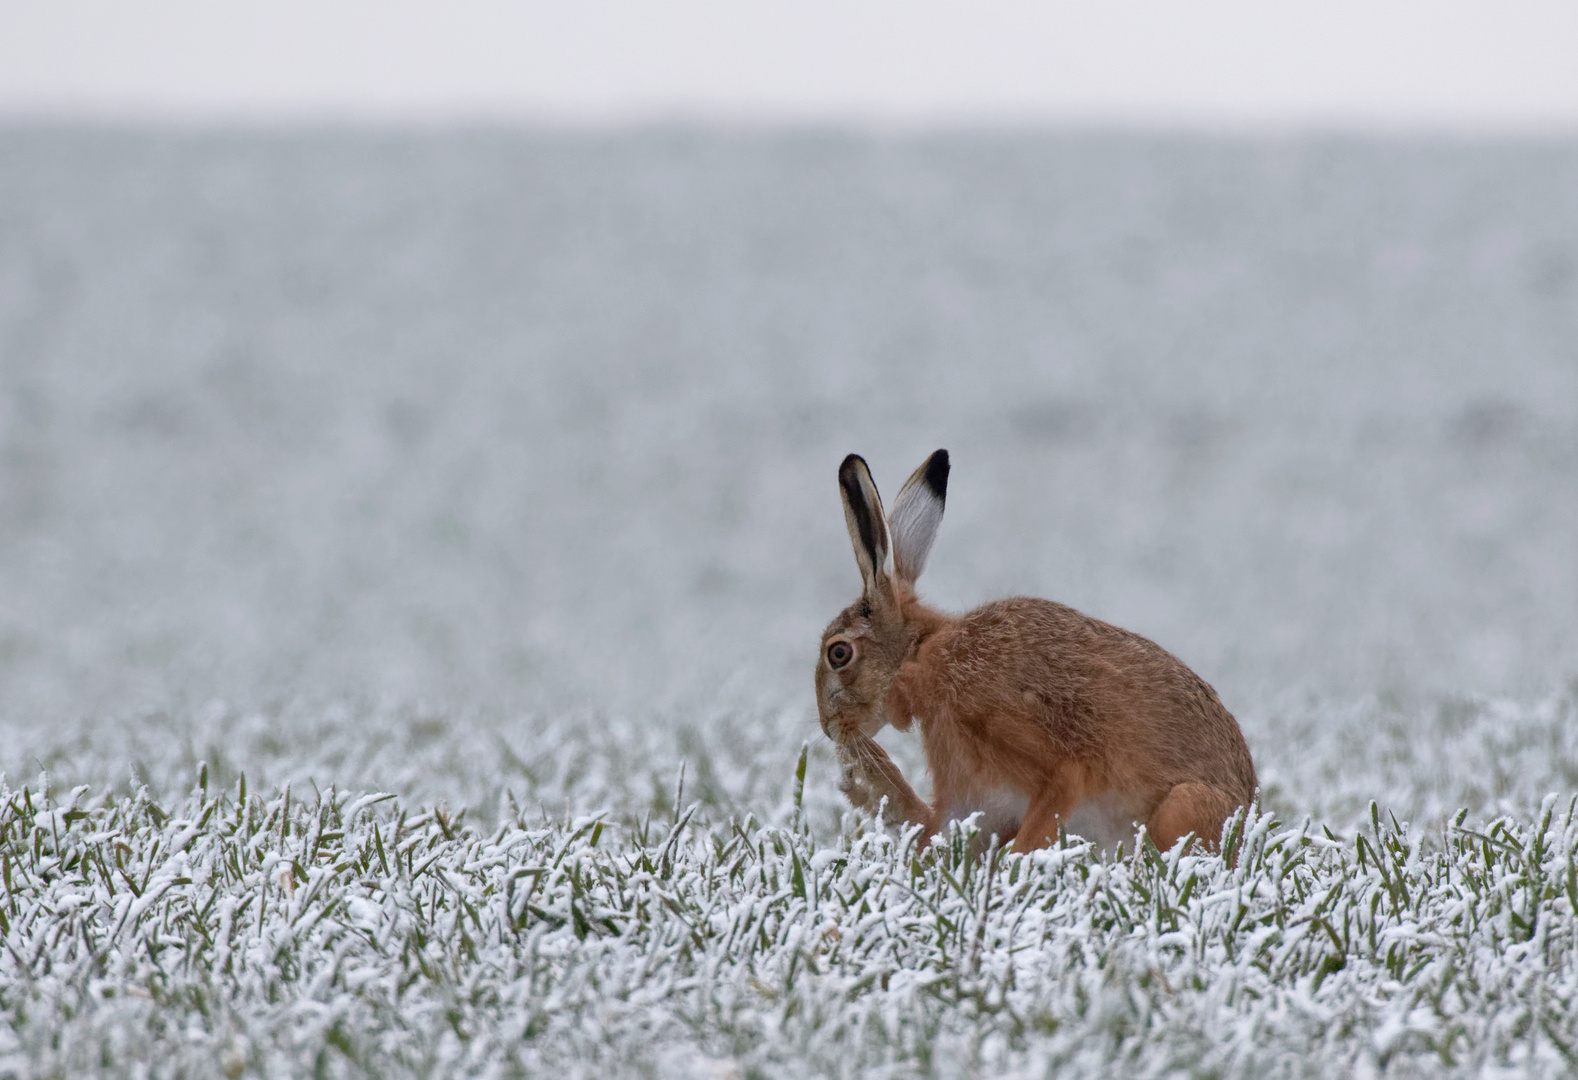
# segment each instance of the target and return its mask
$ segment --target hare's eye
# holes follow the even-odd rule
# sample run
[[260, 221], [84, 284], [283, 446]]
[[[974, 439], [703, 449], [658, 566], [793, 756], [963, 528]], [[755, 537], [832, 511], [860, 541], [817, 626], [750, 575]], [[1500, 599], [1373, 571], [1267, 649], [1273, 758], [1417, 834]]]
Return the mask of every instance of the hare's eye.
[[853, 647], [848, 641], [839, 640], [830, 644], [827, 650], [827, 656], [830, 666], [836, 669], [845, 666], [853, 659], [854, 653]]

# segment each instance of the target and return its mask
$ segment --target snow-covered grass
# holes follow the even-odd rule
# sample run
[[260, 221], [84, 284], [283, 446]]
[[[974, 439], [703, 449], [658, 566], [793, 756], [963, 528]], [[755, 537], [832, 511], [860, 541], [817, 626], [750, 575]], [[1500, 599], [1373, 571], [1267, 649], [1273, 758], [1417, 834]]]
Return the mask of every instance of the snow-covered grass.
[[1351, 836], [1263, 815], [1229, 823], [1223, 857], [1155, 851], [1106, 858], [1075, 839], [1024, 857], [955, 832], [927, 849], [854, 823], [820, 836], [801, 813], [802, 753], [793, 807], [782, 823], [710, 815], [679, 788], [669, 811], [624, 821], [601, 815], [555, 819], [512, 803], [493, 826], [382, 794], [216, 790], [205, 769], [186, 798], [0, 788], [0, 931], [0, 1073], [18, 1076], [455, 1076], [564, 1075], [771, 1076], [1318, 1075], [1569, 1074], [1578, 1064], [1578, 825], [1573, 802], [1547, 798], [1535, 817], [1417, 831], [1378, 814]]
[[[654, 1076], [1267, 1075], [1565, 1075], [1578, 1065], [1578, 932], [1575, 698], [1540, 701], [1448, 701], [1410, 713], [1379, 706], [1310, 709], [1300, 720], [1246, 717], [1267, 788], [1267, 814], [1233, 826], [1228, 861], [1209, 855], [1096, 853], [1078, 840], [1023, 858], [953, 834], [920, 855], [913, 836], [886, 835], [841, 807], [828, 743], [793, 710], [672, 718], [530, 721], [297, 707], [269, 715], [207, 710], [33, 735], [46, 771], [30, 784], [0, 783], [0, 1076], [108, 1075]], [[902, 762], [918, 771], [914, 739], [888, 739]], [[105, 784], [116, 760], [135, 763], [127, 780]]]

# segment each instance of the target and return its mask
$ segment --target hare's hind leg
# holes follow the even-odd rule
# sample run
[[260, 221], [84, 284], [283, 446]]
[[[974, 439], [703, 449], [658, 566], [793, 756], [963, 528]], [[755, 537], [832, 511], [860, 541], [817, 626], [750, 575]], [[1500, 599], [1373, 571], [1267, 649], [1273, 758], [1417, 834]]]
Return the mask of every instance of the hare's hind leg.
[[1223, 823], [1237, 804], [1233, 798], [1219, 788], [1200, 783], [1186, 782], [1172, 787], [1146, 822], [1147, 833], [1160, 850], [1167, 851], [1187, 834], [1194, 833], [1197, 843], [1214, 852], [1218, 848]]
[[1060, 824], [1065, 822], [1073, 808], [1073, 799], [1064, 784], [1049, 784], [1031, 800], [1013, 840], [1013, 850], [1021, 853], [1036, 850], [1050, 845], [1059, 833]]

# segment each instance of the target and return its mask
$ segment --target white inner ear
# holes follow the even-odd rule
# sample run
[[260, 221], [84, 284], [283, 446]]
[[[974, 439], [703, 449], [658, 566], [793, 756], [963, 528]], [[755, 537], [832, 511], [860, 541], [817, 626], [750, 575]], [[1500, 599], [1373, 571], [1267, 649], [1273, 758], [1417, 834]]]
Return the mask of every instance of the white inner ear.
[[943, 517], [944, 503], [917, 474], [906, 484], [897, 497], [889, 517], [889, 530], [895, 576], [912, 584], [923, 571]]

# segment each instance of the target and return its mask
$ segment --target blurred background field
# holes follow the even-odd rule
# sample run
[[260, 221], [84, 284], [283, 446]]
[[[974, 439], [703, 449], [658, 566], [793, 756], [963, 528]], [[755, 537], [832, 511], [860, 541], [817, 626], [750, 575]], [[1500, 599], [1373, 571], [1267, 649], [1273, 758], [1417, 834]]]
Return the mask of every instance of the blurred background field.
[[[0, 767], [16, 786], [46, 769], [59, 781], [185, 789], [200, 759], [260, 784], [304, 780], [494, 807], [501, 794], [584, 810], [669, 800], [681, 760], [706, 798], [767, 814], [780, 807], [803, 739], [821, 751], [809, 681], [817, 632], [858, 587], [833, 481], [839, 459], [861, 451], [887, 493], [935, 446], [954, 454], [948, 515], [922, 591], [950, 610], [1018, 592], [1048, 596], [1155, 638], [1210, 680], [1241, 719], [1278, 810], [1350, 823], [1372, 798], [1425, 819], [1578, 789], [1578, 142], [1564, 140], [1176, 136], [1035, 131], [914, 135], [672, 128], [577, 132], [342, 128], [211, 131], [13, 124], [0, 133]], [[823, 767], [811, 797], [831, 813], [837, 799]]]

